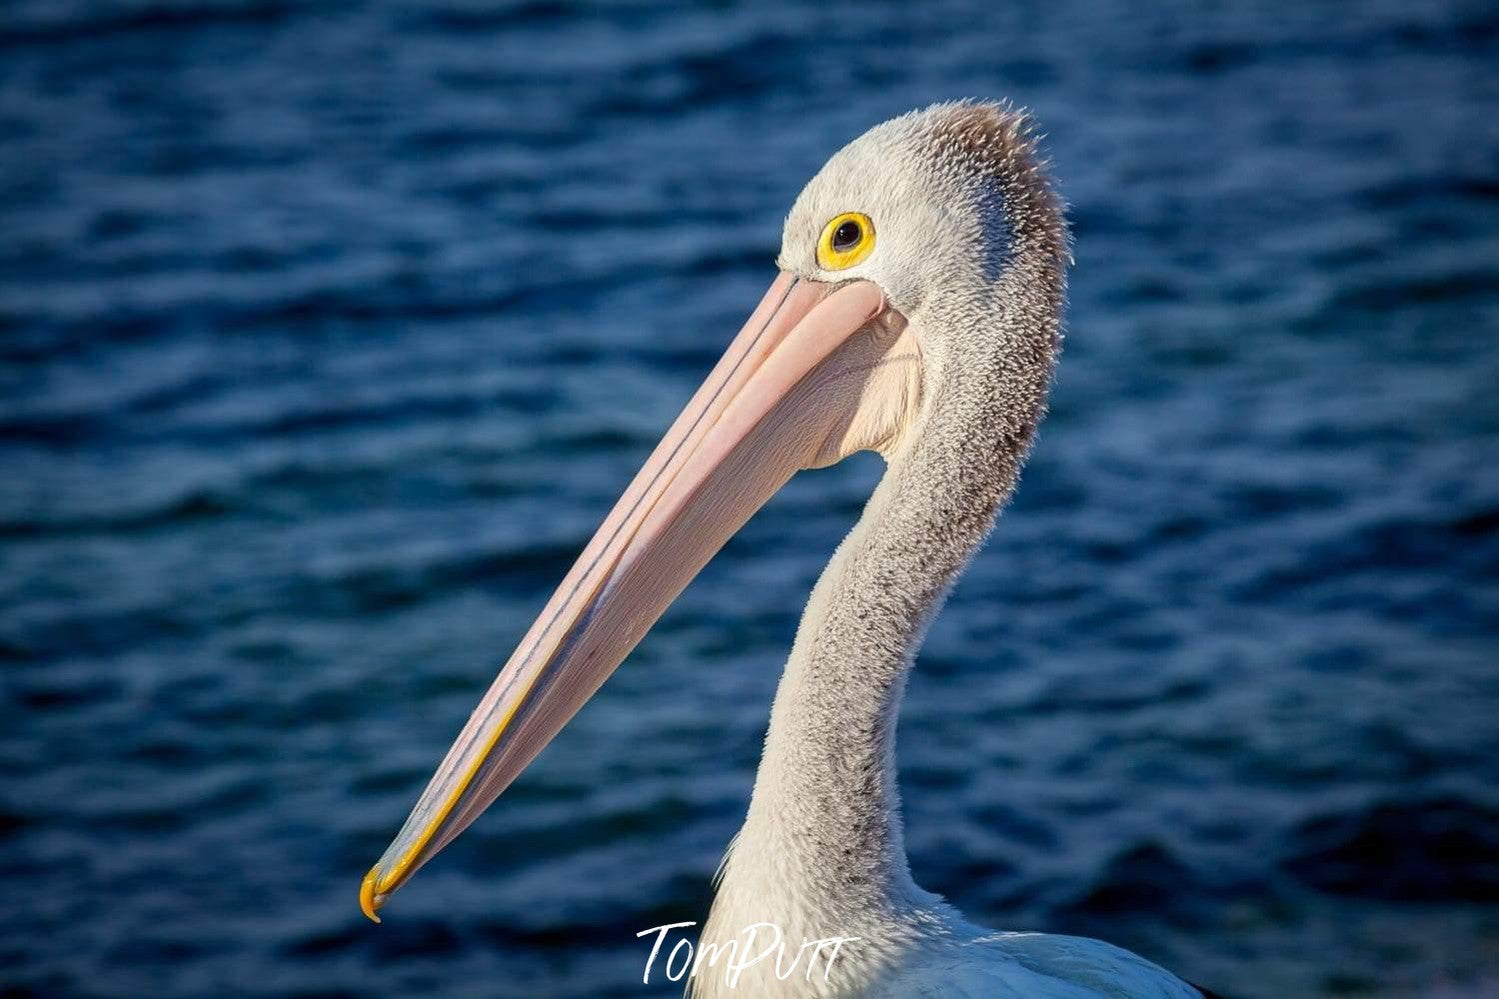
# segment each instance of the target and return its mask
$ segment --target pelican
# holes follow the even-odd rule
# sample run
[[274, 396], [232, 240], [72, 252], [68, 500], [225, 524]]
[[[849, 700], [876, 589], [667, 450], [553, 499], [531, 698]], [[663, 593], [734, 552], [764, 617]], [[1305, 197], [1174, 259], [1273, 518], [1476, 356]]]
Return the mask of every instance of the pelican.
[[933, 105], [878, 125], [836, 153], [800, 193], [785, 222], [777, 277], [742, 329], [593, 537], [476, 708], [391, 845], [362, 882], [361, 905], [371, 919], [392, 894], [495, 800], [609, 676], [707, 561], [795, 473], [872, 449], [887, 465], [857, 524], [838, 548], [811, 593], [778, 688], [747, 816], [724, 859], [701, 942], [732, 941], [753, 924], [772, 924], [791, 942], [851, 938], [817, 975], [788, 974], [767, 962], [743, 968], [737, 980], [698, 969], [690, 980], [693, 996], [1056, 997], [1192, 997], [1210, 995], [1137, 955], [1094, 939], [983, 929], [913, 882], [905, 853], [894, 764], [895, 724], [906, 679], [925, 630], [1012, 493], [1044, 408], [1059, 348], [1070, 248], [1066, 223], [1025, 115], [1000, 104], [966, 101]]

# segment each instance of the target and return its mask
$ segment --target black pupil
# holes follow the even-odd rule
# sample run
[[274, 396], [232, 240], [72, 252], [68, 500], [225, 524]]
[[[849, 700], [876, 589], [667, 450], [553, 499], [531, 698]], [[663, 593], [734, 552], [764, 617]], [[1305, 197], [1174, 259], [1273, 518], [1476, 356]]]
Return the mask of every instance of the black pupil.
[[850, 220], [842, 223], [835, 231], [832, 242], [834, 248], [841, 251], [849, 249], [858, 244], [862, 234], [860, 225], [854, 221]]

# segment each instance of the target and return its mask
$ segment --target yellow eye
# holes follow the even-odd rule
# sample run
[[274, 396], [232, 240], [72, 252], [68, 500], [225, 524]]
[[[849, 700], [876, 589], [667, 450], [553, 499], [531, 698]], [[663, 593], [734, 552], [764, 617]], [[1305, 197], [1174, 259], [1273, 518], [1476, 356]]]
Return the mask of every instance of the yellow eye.
[[828, 222], [820, 238], [817, 253], [818, 265], [827, 270], [841, 270], [851, 267], [865, 259], [874, 248], [875, 234], [872, 222], [864, 213], [849, 212], [838, 215]]

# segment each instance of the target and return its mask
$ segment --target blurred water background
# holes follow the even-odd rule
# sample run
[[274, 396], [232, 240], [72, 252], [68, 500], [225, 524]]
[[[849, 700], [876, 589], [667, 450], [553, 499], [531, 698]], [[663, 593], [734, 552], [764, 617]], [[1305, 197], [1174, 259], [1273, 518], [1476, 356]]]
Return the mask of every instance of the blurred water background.
[[1069, 336], [1052, 412], [1016, 503], [935, 627], [912, 682], [898, 747], [916, 878], [988, 924], [1106, 936], [1236, 997], [1496, 995], [1499, 939], [1499, 11], [1483, 2], [903, 4], [640, 4], [9, 0], [0, 17], [0, 986], [4, 996], [622, 996], [679, 992], [640, 986], [645, 927], [703, 916], [710, 875], [746, 804], [772, 692], [808, 588], [881, 471], [873, 457], [800, 477], [731, 543], [560, 740], [477, 826], [395, 898], [380, 928], [360, 917], [355, 892], [494, 670], [770, 278], [784, 210], [827, 155], [874, 122], [938, 98], [1008, 96], [1037, 113], [1077, 234]]

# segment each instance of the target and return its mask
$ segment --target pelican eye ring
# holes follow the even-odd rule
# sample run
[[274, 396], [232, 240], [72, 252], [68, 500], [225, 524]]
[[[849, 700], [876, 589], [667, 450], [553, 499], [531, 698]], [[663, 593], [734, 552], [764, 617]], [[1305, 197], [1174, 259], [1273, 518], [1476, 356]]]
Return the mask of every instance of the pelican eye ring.
[[851, 267], [867, 258], [874, 248], [875, 234], [872, 222], [866, 214], [854, 212], [847, 212], [834, 217], [825, 226], [818, 245], [817, 254], [818, 265], [827, 270], [841, 270]]

